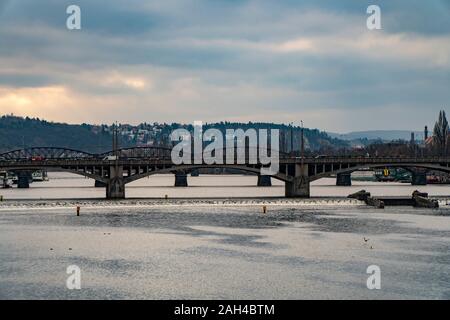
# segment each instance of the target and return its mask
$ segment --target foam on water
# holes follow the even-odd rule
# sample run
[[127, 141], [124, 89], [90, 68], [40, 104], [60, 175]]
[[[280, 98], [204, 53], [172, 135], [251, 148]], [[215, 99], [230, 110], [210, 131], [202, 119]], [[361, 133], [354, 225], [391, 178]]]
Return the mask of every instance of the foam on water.
[[300, 207], [346, 206], [363, 206], [364, 202], [354, 199], [337, 198], [313, 199], [289, 199], [285, 198], [273, 199], [255, 198], [249, 199], [244, 199], [143, 199], [105, 200], [73, 200], [69, 199], [65, 200], [13, 200], [5, 201], [0, 203], [0, 210], [3, 211], [20, 208], [33, 209], [45, 209], [75, 207], [79, 206], [85, 208], [113, 208], [117, 207], [126, 208], [151, 207], [166, 207], [189, 206], [201, 207], [216, 206], [232, 207], [235, 206], [277, 206]]

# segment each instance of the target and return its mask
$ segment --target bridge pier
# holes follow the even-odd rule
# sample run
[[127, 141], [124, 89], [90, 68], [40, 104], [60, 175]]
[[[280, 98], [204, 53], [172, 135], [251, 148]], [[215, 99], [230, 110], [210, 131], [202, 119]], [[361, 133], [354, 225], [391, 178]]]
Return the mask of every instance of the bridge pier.
[[289, 198], [309, 198], [310, 196], [310, 184], [309, 177], [307, 176], [298, 176], [300, 177], [295, 177], [293, 181], [286, 181], [285, 184], [285, 196]]
[[258, 175], [257, 186], [260, 187], [268, 187], [272, 186], [271, 180], [271, 176], [263, 175]]
[[195, 169], [191, 171], [191, 177], [198, 177], [199, 175], [199, 170], [197, 169]]
[[109, 170], [110, 172], [110, 178], [106, 185], [106, 198], [109, 199], [124, 199], [125, 197], [125, 184], [123, 176], [123, 167], [121, 166], [111, 166]]
[[285, 181], [285, 196], [289, 198], [310, 198], [310, 178], [308, 174], [309, 169], [308, 168], [308, 164], [296, 164], [288, 170], [293, 173], [290, 174], [294, 178], [290, 181]]
[[19, 171], [17, 172], [18, 182], [18, 188], [29, 188], [30, 181], [32, 181], [32, 177], [31, 172], [23, 171]]
[[336, 181], [336, 186], [351, 186], [351, 173], [339, 173], [341, 174], [337, 174]]
[[106, 198], [109, 199], [124, 199], [125, 197], [125, 186], [123, 178], [121, 178], [117, 177], [112, 179], [107, 183], [106, 190]]
[[411, 177], [411, 185], [427, 185], [427, 181], [426, 172], [421, 172], [413, 171]]
[[107, 185], [107, 184], [101, 181], [97, 180], [95, 180], [95, 186], [94, 184], [95, 188], [97, 188], [106, 187]]
[[187, 176], [188, 175], [184, 172], [180, 172], [179, 171], [175, 172], [175, 187], [188, 187]]

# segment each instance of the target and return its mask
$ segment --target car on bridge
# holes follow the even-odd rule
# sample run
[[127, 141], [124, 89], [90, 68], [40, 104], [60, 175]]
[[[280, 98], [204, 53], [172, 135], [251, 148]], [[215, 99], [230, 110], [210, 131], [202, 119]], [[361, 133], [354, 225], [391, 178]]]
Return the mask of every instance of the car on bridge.
[[105, 161], [113, 161], [117, 160], [118, 157], [115, 155], [110, 155], [106, 156], [102, 159]]
[[33, 161], [44, 161], [45, 159], [45, 157], [41, 156], [32, 156], [30, 160]]

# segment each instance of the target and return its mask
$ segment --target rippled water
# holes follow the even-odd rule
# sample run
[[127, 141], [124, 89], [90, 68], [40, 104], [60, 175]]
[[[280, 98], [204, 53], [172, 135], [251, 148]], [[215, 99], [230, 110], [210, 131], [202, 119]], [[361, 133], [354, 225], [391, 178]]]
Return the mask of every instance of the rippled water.
[[[267, 214], [263, 214], [261, 199], [256, 201], [249, 199], [234, 203], [169, 200], [169, 205], [158, 202], [127, 200], [117, 203], [94, 200], [82, 201], [81, 216], [76, 216], [74, 202], [63, 200], [45, 205], [46, 201], [7, 201], [0, 204], [0, 298], [104, 299], [169, 299], [173, 298], [277, 299], [325, 298], [400, 299], [406, 298], [450, 299], [450, 211], [445, 205], [437, 210], [402, 207], [389, 207], [383, 210], [369, 208], [360, 204], [336, 201], [328, 205], [295, 202], [289, 203], [274, 199], [266, 200]], [[268, 196], [277, 196], [283, 189], [282, 185], [269, 188], [258, 188], [251, 186], [257, 180], [253, 177], [240, 177], [239, 186], [234, 186], [236, 177], [222, 177], [220, 181], [199, 177], [198, 184], [209, 183], [208, 187], [181, 188], [180, 194], [170, 186], [174, 178], [163, 176], [158, 178], [166, 187], [144, 187], [139, 184], [127, 190], [129, 196], [150, 195], [156, 197], [166, 193], [179, 195], [189, 193], [217, 196], [261, 196], [260, 189]], [[83, 179], [55, 179], [40, 186], [36, 183], [28, 190], [0, 190], [7, 198], [72, 197], [79, 198], [103, 196], [103, 190], [91, 188], [92, 181]], [[82, 290], [67, 290], [66, 285], [66, 267], [73, 264], [78, 265], [82, 272]], [[381, 269], [381, 290], [369, 290], [366, 286], [368, 265], [378, 265]], [[364, 187], [384, 194], [409, 194], [411, 186], [374, 184], [372, 189]], [[330, 180], [312, 188], [313, 193], [327, 192], [327, 196], [335, 196], [344, 191], [332, 185]], [[443, 195], [446, 187], [428, 185], [424, 191]], [[228, 187], [211, 187], [228, 181]], [[62, 190], [58, 186], [68, 186]]]

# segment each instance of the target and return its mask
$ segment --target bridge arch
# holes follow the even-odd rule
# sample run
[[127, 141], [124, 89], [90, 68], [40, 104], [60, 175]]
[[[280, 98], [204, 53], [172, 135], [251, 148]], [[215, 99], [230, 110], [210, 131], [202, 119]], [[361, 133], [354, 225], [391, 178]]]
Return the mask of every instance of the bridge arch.
[[[245, 165], [232, 165], [210, 164], [212, 165], [205, 164], [200, 165], [180, 165], [168, 167], [147, 172], [143, 173], [135, 174], [124, 178], [125, 184], [153, 175], [158, 174], [171, 173], [179, 171], [185, 172], [203, 168], [225, 168], [243, 171], [244, 172], [250, 172], [256, 174], [260, 174], [260, 167], [256, 166], [252, 167]], [[292, 178], [284, 174], [279, 172], [278, 174], [270, 176], [284, 182], [293, 180]]]
[[391, 163], [383, 163], [381, 164], [368, 164], [355, 166], [348, 168], [344, 168], [337, 170], [325, 172], [310, 176], [310, 181], [314, 181], [322, 178], [329, 177], [332, 175], [339, 174], [351, 173], [358, 170], [366, 168], [383, 168], [387, 167], [396, 168], [402, 168], [412, 172], [411, 168], [420, 168], [444, 172], [450, 174], [450, 167], [443, 166], [434, 164], [420, 163], [401, 163], [397, 164]]
[[[106, 177], [102, 177], [98, 175], [86, 171], [71, 169], [67, 169], [62, 167], [56, 166], [58, 167], [45, 167], [44, 169], [49, 172], [65, 172], [82, 176], [92, 179], [100, 181], [106, 183], [109, 181]], [[18, 167], [12, 166], [3, 168], [7, 171], [15, 172], [20, 171], [38, 171], [43, 169], [43, 167], [39, 166], [34, 167], [32, 166], [24, 168], [25, 167]]]

